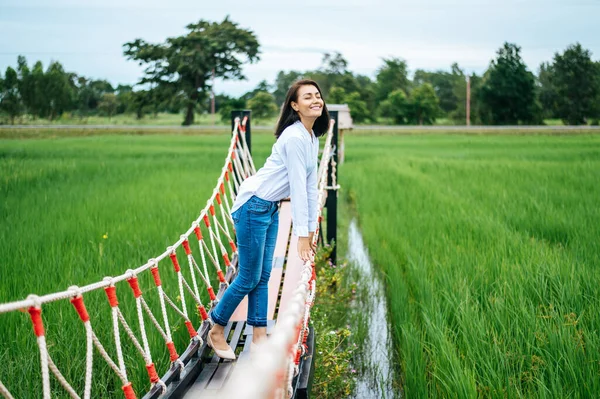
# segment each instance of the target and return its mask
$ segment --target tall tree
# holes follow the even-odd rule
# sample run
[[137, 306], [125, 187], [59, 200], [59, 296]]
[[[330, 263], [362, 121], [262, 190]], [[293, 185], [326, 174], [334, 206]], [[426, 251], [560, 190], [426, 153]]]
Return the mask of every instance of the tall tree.
[[418, 123], [419, 125], [428, 124], [428, 125], [433, 124], [439, 112], [439, 100], [432, 85], [428, 83], [425, 83], [412, 90], [409, 103], [409, 123]]
[[4, 79], [0, 79], [1, 84], [0, 87], [0, 110], [4, 112], [9, 116], [11, 124], [14, 124], [14, 119], [21, 114], [22, 105], [18, 85], [18, 76], [16, 71], [11, 67], [7, 67]]
[[540, 119], [540, 111], [536, 103], [535, 90], [535, 77], [527, 68], [520, 55], [520, 47], [515, 44], [506, 43], [497, 52], [497, 57], [491, 64], [484, 76], [483, 84], [480, 90], [480, 98], [490, 117], [489, 123], [502, 125], [524, 123], [538, 123]]
[[408, 78], [408, 69], [406, 61], [398, 58], [392, 58], [388, 59], [384, 59], [384, 65], [378, 69], [376, 77], [377, 85], [377, 97], [378, 101], [382, 101], [388, 98], [389, 94], [396, 90], [402, 90], [405, 94], [410, 92], [410, 82]]
[[51, 121], [64, 112], [71, 109], [73, 105], [75, 94], [72, 87], [70, 79], [71, 75], [65, 72], [61, 64], [57, 62], [53, 62], [49, 65], [44, 77], [44, 83], [43, 87], [45, 94], [45, 99], [46, 103], [44, 107], [47, 111], [47, 115]]
[[600, 107], [598, 103], [600, 92], [600, 75], [597, 64], [592, 61], [590, 52], [577, 43], [568, 47], [563, 54], [555, 54], [553, 63], [550, 69], [550, 81], [556, 94], [557, 113], [564, 123], [572, 125], [586, 124], [588, 118], [600, 116]]
[[215, 77], [225, 79], [245, 79], [241, 69], [245, 61], [252, 63], [259, 59], [259, 43], [254, 33], [249, 30], [239, 28], [237, 23], [231, 22], [227, 16], [222, 22], [218, 23], [201, 20], [197, 23], [187, 25], [188, 33], [182, 36], [169, 38], [162, 44], [150, 44], [141, 39], [137, 39], [124, 45], [124, 53], [129, 59], [138, 61], [140, 65], [146, 65], [145, 77], [138, 83], [142, 84], [153, 83], [160, 86], [173, 86], [185, 95], [186, 105], [186, 113], [183, 125], [191, 125], [194, 120], [194, 111], [202, 99], [201, 94], [209, 90], [213, 72]]

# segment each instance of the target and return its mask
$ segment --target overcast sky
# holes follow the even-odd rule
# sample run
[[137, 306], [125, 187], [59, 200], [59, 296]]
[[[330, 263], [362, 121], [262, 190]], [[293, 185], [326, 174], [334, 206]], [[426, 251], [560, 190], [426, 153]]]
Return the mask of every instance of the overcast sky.
[[229, 0], [0, 0], [0, 69], [3, 75], [7, 66], [15, 66], [18, 54], [25, 54], [30, 64], [40, 59], [46, 66], [50, 60], [59, 60], [67, 70], [96, 79], [107, 79], [112, 83], [135, 84], [142, 75], [142, 68], [122, 55], [122, 45], [137, 38], [156, 43], [185, 33], [185, 25], [200, 20], [222, 21], [227, 15], [241, 26], [255, 32], [261, 45], [261, 61], [243, 68], [248, 80], [239, 82], [216, 82], [215, 91], [238, 96], [252, 89], [264, 78], [272, 84], [279, 70], [307, 70], [319, 67], [323, 52], [339, 51], [349, 62], [349, 70], [373, 77], [385, 57], [398, 57], [406, 59], [411, 72], [417, 69], [447, 69], [455, 61], [467, 72], [483, 73], [497, 50], [506, 40], [522, 46], [522, 56], [531, 70], [536, 73], [541, 62], [551, 60], [555, 52], [562, 51], [570, 44], [578, 42], [591, 51], [595, 60], [600, 59], [600, 0], [356, 0], [304, 1], [262, 0], [239, 1]]

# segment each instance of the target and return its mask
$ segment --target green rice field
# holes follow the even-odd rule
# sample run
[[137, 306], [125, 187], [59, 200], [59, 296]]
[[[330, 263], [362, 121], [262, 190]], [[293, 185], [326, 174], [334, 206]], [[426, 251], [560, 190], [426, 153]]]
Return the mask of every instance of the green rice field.
[[[373, 261], [385, 277], [399, 381], [406, 398], [532, 398], [595, 397], [600, 390], [600, 237], [600, 135], [403, 135], [362, 133], [346, 135], [346, 159], [339, 169], [342, 196], [352, 202]], [[22, 299], [32, 292], [41, 295], [76, 285], [81, 286], [141, 265], [179, 239], [207, 202], [222, 166], [230, 136], [224, 132], [193, 135], [156, 133], [143, 135], [113, 131], [81, 137], [41, 132], [22, 140], [14, 131], [0, 140], [0, 250], [1, 259], [0, 302]], [[16, 397], [42, 397], [38, 350], [28, 313], [0, 314], [0, 379]], [[85, 331], [71, 304], [64, 300], [43, 307], [50, 354], [79, 393], [83, 391], [85, 362]], [[113, 355], [110, 310], [103, 291], [84, 296], [95, 329]], [[121, 382], [95, 352], [93, 397], [119, 396]], [[125, 353], [129, 376], [140, 398], [149, 386], [142, 360], [130, 344]], [[256, 166], [262, 165], [274, 141], [271, 133], [253, 131], [253, 152]], [[153, 357], [161, 375], [170, 362], [159, 333], [150, 335]], [[120, 305], [132, 324], [137, 320], [129, 286], [118, 286]], [[160, 273], [169, 296], [176, 297], [175, 274], [165, 261]], [[181, 353], [189, 339], [182, 323], [174, 323], [174, 343]], [[158, 309], [150, 275], [139, 277], [152, 307]], [[51, 376], [54, 397], [67, 396]], [[191, 303], [187, 303], [194, 324], [200, 321]], [[169, 320], [179, 320], [173, 311]], [[178, 260], [185, 265], [182, 251]]]
[[600, 385], [600, 136], [526, 136], [486, 136], [436, 135], [428, 136], [360, 135], [346, 140], [346, 160], [339, 177], [347, 198], [353, 201], [370, 255], [385, 277], [390, 320], [394, 336], [399, 378], [406, 398], [597, 398]]

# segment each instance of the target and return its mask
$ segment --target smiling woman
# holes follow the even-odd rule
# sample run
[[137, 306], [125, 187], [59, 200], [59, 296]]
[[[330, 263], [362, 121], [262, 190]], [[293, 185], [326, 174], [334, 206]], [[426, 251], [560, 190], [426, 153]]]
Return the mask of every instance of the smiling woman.
[[265, 164], [255, 175], [248, 178], [241, 184], [231, 212], [237, 234], [237, 245], [239, 256], [239, 274], [210, 315], [215, 325], [208, 334], [208, 343], [219, 357], [235, 360], [235, 354], [224, 337], [224, 329], [236, 308], [246, 295], [248, 296], [248, 325], [253, 325], [251, 352], [256, 351], [266, 336], [268, 296], [268, 284], [271, 272], [273, 256], [278, 229], [278, 204], [282, 200], [290, 196], [294, 234], [298, 237], [298, 252], [301, 259], [306, 262], [311, 258], [315, 249], [314, 235], [317, 227], [317, 164], [319, 148], [318, 138], [329, 129], [329, 115], [317, 83], [311, 80], [301, 80], [294, 83], [288, 91], [276, 129], [277, 140], [272, 148], [272, 152]]

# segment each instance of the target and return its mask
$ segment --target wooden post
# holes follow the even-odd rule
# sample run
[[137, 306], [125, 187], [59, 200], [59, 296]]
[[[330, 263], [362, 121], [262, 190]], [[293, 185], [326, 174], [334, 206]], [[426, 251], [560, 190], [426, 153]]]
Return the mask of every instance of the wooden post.
[[466, 98], [466, 126], [470, 126], [471, 123], [470, 118], [470, 101], [471, 93], [470, 82], [470, 78], [468, 75], [466, 79], [467, 80], [467, 84], [466, 91], [467, 89]]
[[[327, 242], [335, 241], [335, 245], [331, 254], [330, 259], [334, 264], [336, 263], [337, 247], [338, 244], [337, 239], [337, 191], [336, 187], [333, 187], [334, 181], [330, 162], [328, 165], [327, 178], [327, 186], [328, 186], [326, 203], [327, 211]], [[333, 137], [332, 141], [333, 153], [332, 157], [337, 166], [338, 160], [338, 111], [330, 111], [330, 116], [335, 122], [333, 129]], [[337, 184], [338, 179], [337, 168], [336, 166], [335, 171], [335, 184]]]

